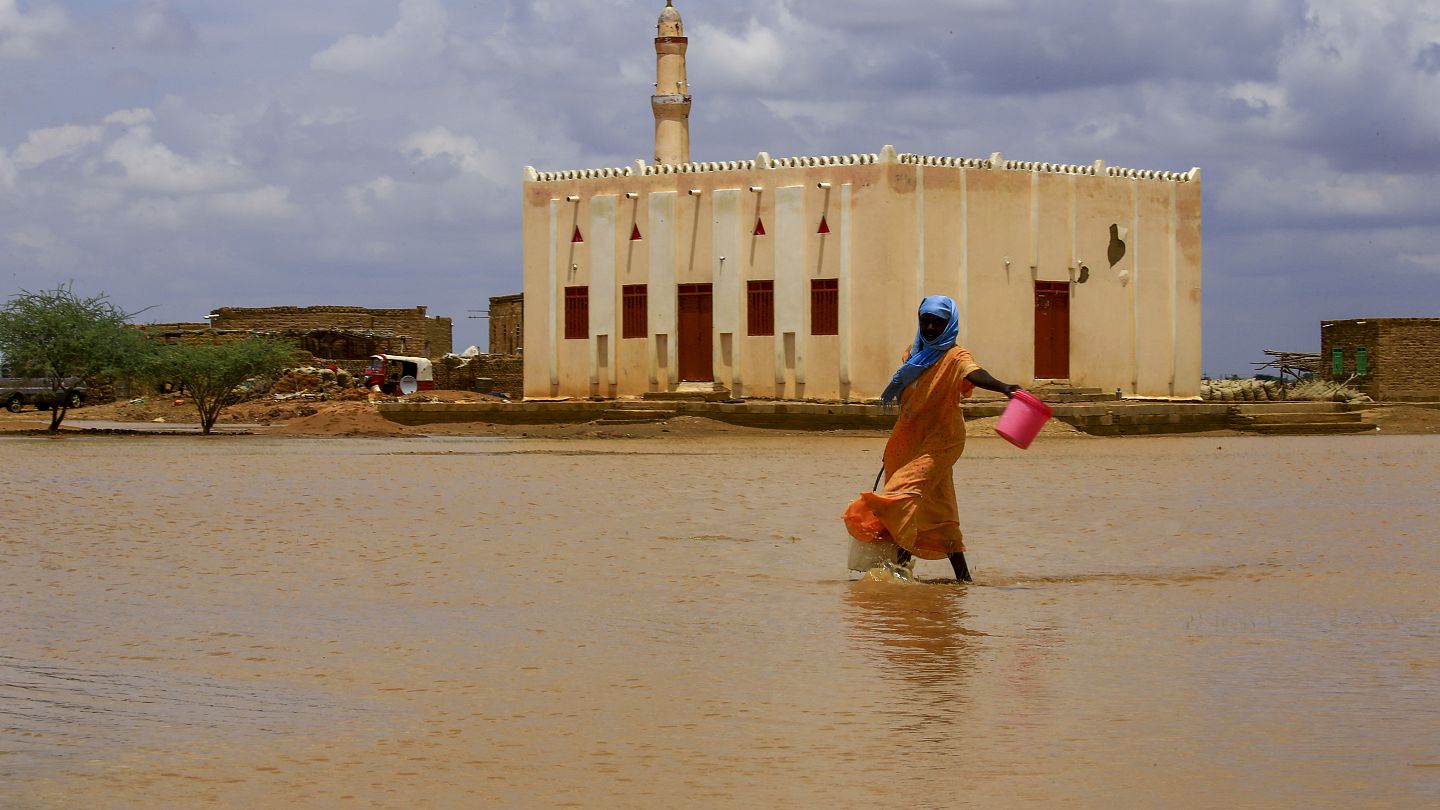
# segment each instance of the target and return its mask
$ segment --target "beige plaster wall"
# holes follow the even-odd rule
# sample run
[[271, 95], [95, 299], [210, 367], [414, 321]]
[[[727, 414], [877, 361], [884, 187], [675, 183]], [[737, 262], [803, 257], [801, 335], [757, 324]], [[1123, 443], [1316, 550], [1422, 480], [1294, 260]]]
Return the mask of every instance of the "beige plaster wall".
[[[526, 396], [622, 396], [674, 389], [674, 284], [712, 283], [716, 294], [715, 380], [742, 396], [865, 400], [879, 395], [914, 332], [916, 305], [924, 293], [954, 296], [962, 314], [961, 338], [981, 363], [1002, 379], [1028, 385], [1034, 376], [1034, 281], [1071, 282], [1071, 383], [1150, 396], [1198, 396], [1200, 372], [1200, 186], [1198, 173], [1143, 172], [1105, 167], [1018, 163], [994, 154], [990, 160], [898, 156], [888, 149], [876, 155], [657, 166], [530, 175], [525, 185]], [[614, 386], [598, 371], [594, 299], [591, 340], [563, 340], [548, 350], [552, 313], [563, 315], [560, 287], [592, 283], [591, 229], [603, 225], [614, 238], [599, 240], [613, 255]], [[808, 282], [815, 278], [841, 278], [841, 336], [811, 336]], [[745, 280], [776, 281], [776, 336], [746, 336]], [[646, 340], [619, 340], [622, 284], [648, 283], [651, 331]], [[1128, 250], [1112, 268], [1107, 258], [1111, 224], [1121, 230]], [[598, 197], [614, 197], [613, 221], [591, 215]], [[752, 234], [757, 215], [765, 223], [766, 236]], [[644, 238], [636, 243], [628, 237], [637, 222]], [[587, 242], [570, 242], [577, 223]], [[831, 233], [816, 233], [822, 214]], [[716, 205], [717, 191], [733, 201]]]

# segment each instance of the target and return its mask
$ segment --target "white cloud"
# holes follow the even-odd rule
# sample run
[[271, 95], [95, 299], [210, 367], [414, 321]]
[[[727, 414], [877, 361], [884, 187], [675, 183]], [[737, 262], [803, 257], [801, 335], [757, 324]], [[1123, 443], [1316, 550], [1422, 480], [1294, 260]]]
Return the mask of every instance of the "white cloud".
[[5, 236], [11, 252], [23, 258], [26, 262], [47, 269], [74, 265], [79, 254], [77, 248], [46, 225], [36, 224], [24, 224], [17, 227]]
[[14, 188], [17, 175], [17, 170], [14, 164], [8, 156], [3, 148], [0, 148], [0, 188]]
[[[864, 114], [865, 106], [862, 102], [833, 102], [817, 100], [763, 99], [760, 102], [770, 113], [778, 118], [803, 126], [824, 130], [842, 128]], [[869, 145], [862, 145], [870, 149], [879, 148]]]
[[196, 40], [194, 29], [186, 15], [177, 9], [167, 0], [146, 0], [136, 14], [132, 22], [134, 38], [137, 44], [144, 48], [158, 50], [182, 50], [194, 47]]
[[116, 124], [124, 126], [133, 126], [153, 122], [156, 116], [149, 108], [133, 108], [135, 109], [119, 110], [111, 113], [102, 120], [107, 124]]
[[396, 182], [390, 176], [381, 176], [373, 180], [362, 184], [356, 184], [349, 186], [344, 191], [352, 211], [358, 215], [364, 215], [370, 213], [376, 204], [387, 201], [394, 197], [396, 189]]
[[119, 168], [123, 175], [122, 185], [138, 191], [168, 194], [191, 194], [232, 189], [245, 181], [245, 173], [236, 159], [226, 156], [213, 156], [198, 160], [182, 156], [163, 144], [156, 142], [149, 126], [135, 126], [104, 150], [105, 159]]
[[439, 0], [401, 0], [398, 22], [384, 34], [371, 36], [355, 34], [347, 35], [312, 57], [311, 66], [315, 69], [340, 73], [382, 74], [396, 71], [411, 63], [435, 57], [444, 51], [448, 16]]
[[68, 31], [69, 24], [64, 12], [59, 6], [48, 3], [43, 4], [28, 13], [22, 11], [17, 0], [0, 0], [0, 58], [31, 58], [41, 55], [50, 42], [60, 37]]
[[695, 56], [695, 65], [689, 72], [692, 80], [699, 76], [702, 86], [708, 83], [731, 88], [746, 88], [759, 91], [779, 89], [786, 74], [787, 49], [781, 38], [781, 33], [751, 17], [744, 32], [733, 34], [717, 26], [697, 26], [693, 39], [705, 43]]
[[139, 227], [164, 230], [175, 230], [186, 224], [195, 207], [195, 200], [167, 197], [147, 197], [134, 200], [126, 213], [129, 224]]
[[27, 140], [15, 149], [14, 160], [19, 166], [27, 168], [38, 166], [51, 160], [73, 154], [86, 146], [100, 141], [104, 131], [102, 126], [66, 125], [64, 126], [31, 131], [28, 135]]
[[289, 189], [279, 186], [267, 185], [256, 189], [215, 194], [208, 199], [207, 207], [210, 212], [220, 216], [256, 219], [279, 218], [294, 215], [297, 209], [289, 199]]
[[1285, 98], [1283, 89], [1278, 84], [1246, 81], [1231, 86], [1228, 91], [1230, 97], [1257, 112], [1282, 109], [1285, 105]]
[[1432, 272], [1440, 273], [1440, 253], [1431, 253], [1427, 254], [1402, 254], [1398, 257], [1402, 263], [1427, 271]]
[[1393, 3], [1358, 3], [1312, 0], [1306, 26], [1292, 35], [1277, 58], [1276, 73], [1288, 112], [1283, 135], [1290, 140], [1319, 147], [1338, 165], [1403, 163], [1409, 161], [1436, 163], [1434, 144], [1440, 141], [1440, 108], [1421, 100], [1440, 96], [1440, 75], [1418, 68], [1419, 54], [1440, 39], [1440, 14]]
[[492, 172], [497, 168], [498, 161], [493, 152], [482, 148], [478, 140], [471, 136], [458, 135], [442, 126], [413, 134], [404, 141], [404, 151], [413, 164], [439, 159], [448, 162], [463, 172], [485, 174]]
[[1327, 167], [1323, 159], [1312, 158], [1233, 170], [1226, 184], [1220, 189], [1218, 203], [1229, 215], [1246, 217], [1258, 225], [1309, 220], [1347, 220], [1357, 223], [1402, 216], [1436, 207], [1429, 202], [1431, 179], [1423, 175], [1411, 177], [1376, 173], [1341, 173]]
[[351, 123], [362, 120], [364, 116], [358, 109], [346, 107], [333, 107], [318, 110], [314, 110], [304, 114], [300, 117], [300, 124], [307, 127], [314, 126], [330, 126]]
[[127, 199], [125, 193], [117, 189], [90, 186], [77, 189], [70, 195], [70, 204], [76, 212], [83, 215], [90, 214], [102, 214], [121, 207]]

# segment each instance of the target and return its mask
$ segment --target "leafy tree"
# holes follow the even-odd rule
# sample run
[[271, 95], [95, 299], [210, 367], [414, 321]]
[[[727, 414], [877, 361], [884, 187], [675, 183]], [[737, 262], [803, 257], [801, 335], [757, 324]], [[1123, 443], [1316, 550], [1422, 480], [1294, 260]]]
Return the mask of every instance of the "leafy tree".
[[255, 393], [244, 385], [252, 379], [273, 379], [288, 365], [294, 361], [297, 350], [293, 344], [277, 339], [253, 335], [237, 342], [193, 345], [173, 344], [156, 346], [145, 376], [175, 383], [188, 395], [199, 413], [203, 434], [209, 435], [222, 409], [243, 402]]
[[52, 290], [23, 291], [12, 296], [0, 310], [0, 351], [14, 367], [15, 373], [47, 378], [62, 404], [52, 408], [49, 431], [57, 432], [67, 413], [71, 396], [82, 381], [96, 375], [125, 373], [143, 362], [147, 345], [145, 337], [127, 323], [134, 313], [127, 313], [111, 303], [104, 293], [91, 297], [81, 297], [73, 292], [73, 283], [65, 283]]

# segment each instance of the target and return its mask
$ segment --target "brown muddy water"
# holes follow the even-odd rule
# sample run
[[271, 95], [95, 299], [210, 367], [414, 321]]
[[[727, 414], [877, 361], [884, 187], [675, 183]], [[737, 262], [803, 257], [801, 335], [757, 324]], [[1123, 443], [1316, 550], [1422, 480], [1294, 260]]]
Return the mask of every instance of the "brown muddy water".
[[1073, 439], [1042, 442], [1023, 453], [995, 440], [974, 440], [956, 472], [975, 585], [944, 582], [945, 563], [921, 563], [921, 583], [870, 581], [848, 573], [840, 511], [875, 476], [882, 440], [814, 437], [552, 442], [472, 439], [306, 440], [259, 437], [1, 439], [0, 564], [0, 805], [6, 808], [653, 807], [1432, 807], [1440, 805], [1439, 437]]

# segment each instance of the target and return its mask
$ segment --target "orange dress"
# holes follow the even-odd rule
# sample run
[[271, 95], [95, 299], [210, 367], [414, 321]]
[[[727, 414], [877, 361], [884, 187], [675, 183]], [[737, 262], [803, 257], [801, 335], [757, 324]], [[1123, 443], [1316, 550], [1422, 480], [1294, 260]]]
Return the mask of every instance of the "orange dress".
[[900, 401], [900, 413], [884, 452], [885, 485], [881, 491], [864, 493], [847, 508], [844, 518], [848, 530], [855, 539], [867, 542], [891, 541], [922, 559], [943, 559], [950, 553], [964, 550], [952, 469], [964, 450], [965, 430], [961, 402], [975, 387], [964, 378], [980, 368], [967, 350], [956, 345], [904, 389]]

